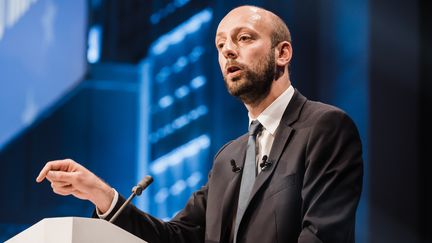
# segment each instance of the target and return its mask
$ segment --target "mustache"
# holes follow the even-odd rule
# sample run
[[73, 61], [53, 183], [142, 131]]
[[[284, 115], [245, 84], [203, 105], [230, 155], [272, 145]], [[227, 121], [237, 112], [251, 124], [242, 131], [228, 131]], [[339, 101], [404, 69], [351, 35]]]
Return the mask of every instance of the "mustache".
[[236, 66], [242, 69], [245, 69], [247, 66], [241, 63], [234, 60], [230, 60], [226, 63], [225, 67], [225, 71], [229, 66]]

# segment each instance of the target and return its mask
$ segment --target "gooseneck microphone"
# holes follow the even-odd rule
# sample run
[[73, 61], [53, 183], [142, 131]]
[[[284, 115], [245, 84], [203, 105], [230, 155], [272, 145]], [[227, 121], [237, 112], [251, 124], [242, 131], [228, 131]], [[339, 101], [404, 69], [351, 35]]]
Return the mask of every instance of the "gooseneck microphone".
[[235, 160], [233, 159], [231, 159], [230, 163], [231, 161], [232, 170], [233, 172], [238, 173], [241, 171], [241, 167], [238, 167], [236, 164]]
[[143, 190], [147, 187], [153, 182], [153, 178], [151, 176], [147, 175], [135, 186], [132, 188], [132, 192], [128, 199], [127, 199], [117, 211], [114, 215], [109, 221], [111, 223], [113, 223], [118, 216], [124, 209], [127, 204], [137, 195], [137, 196], [141, 195]]

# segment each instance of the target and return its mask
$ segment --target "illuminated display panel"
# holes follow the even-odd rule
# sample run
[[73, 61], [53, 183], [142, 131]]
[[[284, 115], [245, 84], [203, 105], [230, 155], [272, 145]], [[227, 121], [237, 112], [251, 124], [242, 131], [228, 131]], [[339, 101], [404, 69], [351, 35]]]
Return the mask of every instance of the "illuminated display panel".
[[31, 124], [56, 101], [78, 82], [83, 76], [86, 70], [85, 48], [87, 17], [87, 1], [83, 0], [65, 1], [41, 0], [16, 0], [12, 1], [0, 0], [0, 149], [18, 133]]
[[[155, 178], [153, 185], [146, 190], [147, 195], [137, 204], [151, 214], [169, 221], [185, 204], [190, 195], [206, 182], [207, 174], [210, 166], [211, 156], [210, 150], [211, 144], [209, 107], [210, 101], [208, 93], [210, 92], [205, 60], [208, 55], [207, 37], [209, 33], [211, 21], [213, 17], [213, 10], [208, 7], [195, 13], [188, 19], [161, 36], [152, 44], [146, 64], [148, 67], [145, 72], [148, 76], [144, 83], [150, 83], [148, 95], [141, 94], [146, 97], [149, 108], [144, 121], [149, 121], [148, 138], [141, 141], [140, 149], [146, 146], [148, 152], [138, 164], [139, 179], [147, 172]], [[145, 199], [149, 199], [147, 207], [143, 206]], [[141, 169], [146, 165], [148, 169]], [[141, 125], [147, 125], [143, 121]]]

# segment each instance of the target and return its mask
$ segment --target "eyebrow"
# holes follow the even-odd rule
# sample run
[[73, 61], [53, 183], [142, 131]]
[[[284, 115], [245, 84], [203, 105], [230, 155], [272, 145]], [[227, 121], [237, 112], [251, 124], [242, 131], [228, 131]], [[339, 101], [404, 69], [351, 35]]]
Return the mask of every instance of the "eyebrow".
[[226, 33], [220, 32], [216, 34], [216, 37], [223, 36], [221, 35], [226, 35], [224, 34]]
[[[235, 28], [230, 32], [237, 33], [241, 31], [241, 30], [246, 29], [254, 32], [258, 32], [257, 31], [250, 28], [246, 26], [240, 26]], [[216, 38], [219, 37], [224, 36], [222, 35], [226, 35], [225, 32], [220, 32], [216, 34]]]

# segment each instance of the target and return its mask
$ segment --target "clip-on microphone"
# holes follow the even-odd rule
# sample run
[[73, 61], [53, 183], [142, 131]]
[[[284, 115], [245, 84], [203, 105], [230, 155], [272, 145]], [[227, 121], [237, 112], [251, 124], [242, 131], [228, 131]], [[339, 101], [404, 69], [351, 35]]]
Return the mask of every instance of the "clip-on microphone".
[[241, 167], [238, 167], [236, 164], [235, 160], [233, 159], [231, 159], [230, 163], [231, 161], [232, 170], [233, 172], [238, 173], [241, 171]]
[[268, 156], [266, 155], [264, 155], [262, 159], [262, 162], [260, 163], [260, 167], [262, 171], [263, 171], [269, 168], [272, 164], [272, 162], [270, 161], [266, 161], [268, 160]]

